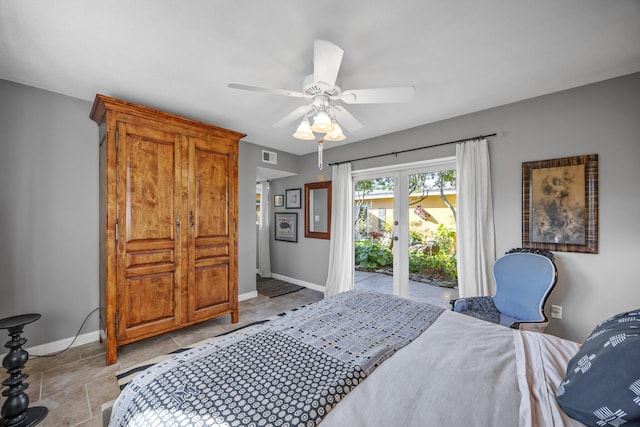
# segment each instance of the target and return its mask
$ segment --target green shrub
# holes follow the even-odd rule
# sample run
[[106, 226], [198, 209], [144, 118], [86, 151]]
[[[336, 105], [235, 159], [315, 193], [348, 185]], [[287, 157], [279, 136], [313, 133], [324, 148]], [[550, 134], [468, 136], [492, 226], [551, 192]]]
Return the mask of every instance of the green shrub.
[[420, 233], [410, 230], [409, 235], [410, 233], [410, 242], [421, 242], [424, 240]]
[[388, 248], [378, 243], [373, 242], [366, 240], [355, 242], [355, 264], [365, 270], [374, 270], [392, 264], [393, 258], [392, 251]]
[[457, 280], [456, 241], [456, 232], [440, 224], [429, 246], [431, 250], [427, 253], [423, 250], [409, 251], [409, 272], [412, 273], [422, 274], [431, 277], [449, 280]]
[[435, 235], [433, 240], [437, 243], [439, 247], [441, 252], [451, 255], [456, 253], [456, 232], [446, 227], [442, 224], [440, 224]]
[[457, 262], [455, 254], [451, 255], [440, 253], [433, 255], [427, 255], [422, 252], [409, 252], [409, 273], [416, 273], [435, 278], [450, 280], [457, 280]]

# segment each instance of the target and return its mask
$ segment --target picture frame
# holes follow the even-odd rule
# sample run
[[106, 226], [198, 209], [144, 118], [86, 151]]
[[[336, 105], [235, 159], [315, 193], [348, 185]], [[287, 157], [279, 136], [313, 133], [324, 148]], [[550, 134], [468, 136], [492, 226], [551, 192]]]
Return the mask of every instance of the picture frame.
[[295, 189], [289, 189], [285, 190], [286, 199], [286, 209], [301, 209], [301, 188], [297, 188]]
[[598, 154], [586, 155], [528, 162], [522, 162], [522, 247], [556, 251], [590, 253], [598, 254]]
[[297, 243], [298, 237], [298, 228], [297, 213], [279, 212], [275, 212], [275, 240]]
[[284, 195], [280, 194], [278, 195], [274, 195], [274, 206], [276, 207], [280, 207], [284, 206]]

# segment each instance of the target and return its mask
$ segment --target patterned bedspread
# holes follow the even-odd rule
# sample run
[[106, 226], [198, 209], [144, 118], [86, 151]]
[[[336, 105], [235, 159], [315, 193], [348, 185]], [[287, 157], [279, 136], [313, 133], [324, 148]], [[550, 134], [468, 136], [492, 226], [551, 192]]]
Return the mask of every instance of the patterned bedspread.
[[441, 308], [375, 292], [355, 290], [343, 293], [291, 312], [279, 319], [229, 335], [211, 343], [178, 355], [147, 370], [134, 379], [124, 390], [115, 405], [110, 426], [207, 426], [211, 425], [240, 426], [314, 426], [352, 389], [386, 359], [417, 337], [433, 323], [442, 312]]

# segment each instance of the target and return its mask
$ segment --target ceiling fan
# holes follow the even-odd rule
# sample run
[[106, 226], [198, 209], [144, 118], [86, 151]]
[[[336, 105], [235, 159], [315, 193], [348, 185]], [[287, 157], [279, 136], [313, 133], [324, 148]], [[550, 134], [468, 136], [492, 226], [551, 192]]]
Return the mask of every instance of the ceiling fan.
[[[344, 52], [341, 48], [330, 42], [322, 40], [315, 40], [314, 47], [313, 73], [304, 78], [302, 91], [295, 91], [260, 87], [235, 83], [227, 84], [231, 88], [267, 93], [285, 96], [309, 99], [311, 103], [297, 108], [272, 126], [277, 127], [284, 127], [303, 117], [302, 121], [293, 136], [298, 139], [312, 140], [316, 138], [313, 132], [324, 133], [323, 140], [338, 141], [345, 139], [341, 125], [351, 132], [360, 129], [363, 125], [343, 106], [335, 103], [339, 101], [350, 104], [401, 103], [411, 101], [415, 94], [414, 86], [344, 90], [336, 83]], [[313, 125], [309, 121], [310, 115], [313, 119]]]

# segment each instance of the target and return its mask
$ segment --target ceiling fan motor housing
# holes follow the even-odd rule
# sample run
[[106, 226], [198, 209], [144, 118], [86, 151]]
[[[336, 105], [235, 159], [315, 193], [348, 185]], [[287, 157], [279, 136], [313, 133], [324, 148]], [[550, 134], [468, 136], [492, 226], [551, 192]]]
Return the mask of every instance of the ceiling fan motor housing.
[[318, 82], [314, 81], [314, 75], [310, 73], [303, 81], [303, 93], [305, 98], [313, 99], [319, 95], [324, 95], [330, 98], [335, 98], [339, 97], [342, 92], [341, 87], [336, 84], [332, 86], [325, 82]]

